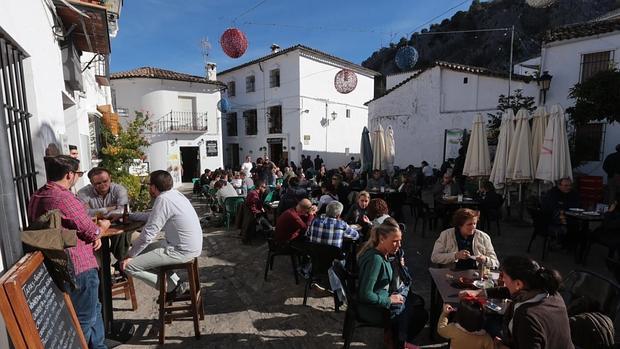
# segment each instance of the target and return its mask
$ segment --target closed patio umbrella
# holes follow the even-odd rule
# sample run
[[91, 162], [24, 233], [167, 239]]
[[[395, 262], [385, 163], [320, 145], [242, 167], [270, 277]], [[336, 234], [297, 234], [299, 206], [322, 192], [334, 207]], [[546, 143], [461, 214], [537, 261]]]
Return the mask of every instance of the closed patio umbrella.
[[540, 154], [540, 150], [544, 142], [545, 130], [547, 126], [548, 120], [548, 114], [544, 106], [539, 106], [536, 110], [533, 115], [532, 134], [532, 161], [535, 170], [536, 168]]
[[369, 171], [372, 169], [373, 161], [373, 155], [370, 138], [368, 127], [364, 127], [362, 134], [361, 140], [360, 153], [362, 167], [362, 171]]
[[550, 118], [545, 133], [544, 142], [541, 151], [536, 172], [536, 178], [541, 180], [553, 182], [559, 179], [567, 177], [572, 179], [572, 167], [570, 157], [566, 127], [566, 122], [562, 108], [558, 105], [553, 105], [550, 111]]
[[390, 176], [394, 174], [395, 147], [394, 132], [391, 125], [387, 127], [385, 134], [385, 147], [386, 151], [385, 162], [385, 166]]
[[529, 117], [527, 109], [522, 109], [517, 112], [515, 132], [511, 144], [509, 154], [507, 171], [506, 175], [508, 180], [520, 183], [532, 181], [534, 174], [534, 168], [532, 163], [531, 148], [531, 133], [528, 119]]
[[502, 187], [506, 182], [506, 174], [508, 158], [511, 143], [514, 133], [514, 112], [509, 108], [503, 115], [502, 117], [495, 156], [489, 180], [497, 187]]
[[385, 139], [383, 127], [379, 124], [377, 128], [373, 132], [371, 140], [373, 155], [373, 169], [385, 170], [385, 158], [386, 154], [385, 143]]
[[490, 157], [485, 125], [485, 121], [482, 115], [479, 112], [474, 118], [471, 135], [469, 141], [463, 170], [463, 174], [470, 177], [477, 177], [488, 176], [491, 171]]

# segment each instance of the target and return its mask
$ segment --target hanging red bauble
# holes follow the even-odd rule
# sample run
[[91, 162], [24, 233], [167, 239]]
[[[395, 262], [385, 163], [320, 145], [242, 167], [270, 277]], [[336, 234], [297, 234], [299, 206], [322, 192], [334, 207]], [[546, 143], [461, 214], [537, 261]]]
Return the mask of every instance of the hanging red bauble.
[[220, 43], [223, 50], [229, 57], [234, 58], [239, 58], [244, 54], [247, 49], [248, 45], [248, 40], [243, 32], [236, 28], [228, 28], [222, 35], [220, 39]]
[[334, 81], [334, 85], [337, 91], [343, 94], [347, 94], [351, 92], [356, 88], [357, 82], [357, 78], [356, 74], [352, 70], [346, 69], [341, 69], [336, 75]]

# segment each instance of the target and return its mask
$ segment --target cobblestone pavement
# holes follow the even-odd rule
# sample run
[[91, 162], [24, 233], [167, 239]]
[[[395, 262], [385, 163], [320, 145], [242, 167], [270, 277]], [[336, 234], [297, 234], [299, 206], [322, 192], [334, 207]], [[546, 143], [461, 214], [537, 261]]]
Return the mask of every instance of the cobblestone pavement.
[[[274, 268], [269, 274], [268, 282], [263, 280], [267, 249], [263, 239], [258, 238], [250, 245], [242, 245], [236, 230], [227, 231], [222, 228], [209, 228], [204, 230], [203, 253], [199, 260], [201, 285], [203, 287], [205, 318], [201, 323], [201, 336], [199, 340], [195, 339], [191, 320], [175, 322], [166, 326], [166, 348], [342, 348], [341, 332], [344, 319], [344, 311], [334, 312], [333, 299], [329, 294], [311, 289], [308, 306], [302, 306], [303, 284], [295, 285], [290, 259], [286, 257], [276, 257]], [[115, 300], [115, 319], [124, 319], [136, 324], [136, 333], [130, 341], [118, 348], [143, 348], [158, 347], [158, 323], [157, 292], [138, 280], [135, 285], [140, 308], [136, 311], [128, 311], [129, 301]], [[427, 232], [423, 239], [418, 230], [415, 234], [410, 221], [409, 232], [404, 237], [404, 246], [408, 265], [414, 276], [414, 290], [425, 298], [428, 304], [430, 297], [430, 278], [427, 272], [431, 250], [438, 232]], [[500, 259], [512, 254], [525, 254], [531, 231], [530, 227], [502, 223], [502, 236], [492, 235], [493, 244]], [[608, 276], [603, 260], [607, 252], [594, 246], [586, 267], [575, 265], [572, 255], [562, 251], [551, 251], [543, 264], [558, 269], [564, 274], [575, 268], [589, 269]], [[356, 331], [353, 347], [382, 348], [382, 330], [362, 328]], [[428, 340], [428, 328], [419, 335], [417, 343], [427, 348], [444, 346]], [[534, 243], [531, 256], [536, 259], [540, 258], [542, 240]], [[198, 212], [205, 212], [205, 204], [198, 199], [192, 199]]]

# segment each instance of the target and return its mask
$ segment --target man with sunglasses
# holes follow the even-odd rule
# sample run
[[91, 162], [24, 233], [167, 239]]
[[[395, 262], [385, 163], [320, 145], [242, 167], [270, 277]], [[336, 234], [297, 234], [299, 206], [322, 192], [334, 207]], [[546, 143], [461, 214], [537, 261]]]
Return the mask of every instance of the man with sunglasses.
[[77, 240], [76, 246], [70, 247], [65, 250], [72, 264], [72, 271], [75, 277], [76, 288], [69, 292], [76, 313], [89, 348], [102, 349], [107, 347], [104, 343], [104, 327], [98, 295], [99, 284], [98, 265], [94, 253], [101, 245], [100, 235], [110, 227], [110, 220], [101, 220], [96, 225], [90, 217], [84, 205], [70, 190], [84, 173], [79, 170], [79, 160], [65, 155], [44, 158], [47, 182], [44, 186], [34, 193], [30, 200], [28, 208], [28, 218], [33, 221], [52, 210], [59, 210], [62, 216], [62, 227], [67, 229], [76, 230]]

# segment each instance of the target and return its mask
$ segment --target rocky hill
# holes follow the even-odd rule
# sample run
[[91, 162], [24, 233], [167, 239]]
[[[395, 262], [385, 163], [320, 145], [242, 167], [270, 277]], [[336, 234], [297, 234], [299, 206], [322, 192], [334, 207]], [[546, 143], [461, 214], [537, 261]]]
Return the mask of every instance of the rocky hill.
[[400, 72], [393, 59], [399, 47], [409, 44], [416, 48], [420, 56], [416, 69], [438, 60], [484, 67], [499, 70], [505, 70], [509, 67], [510, 33], [502, 32], [493, 32], [428, 35], [420, 35], [420, 33], [454, 31], [508, 27], [515, 26], [514, 54], [514, 63], [539, 55], [542, 39], [546, 31], [559, 26], [592, 20], [620, 6], [620, 0], [559, 0], [549, 8], [538, 9], [528, 6], [524, 0], [496, 0], [485, 2], [475, 0], [467, 11], [460, 11], [450, 18], [412, 35], [410, 38], [401, 38], [399, 42], [374, 52], [362, 65], [385, 74], [391, 74]]

